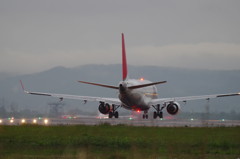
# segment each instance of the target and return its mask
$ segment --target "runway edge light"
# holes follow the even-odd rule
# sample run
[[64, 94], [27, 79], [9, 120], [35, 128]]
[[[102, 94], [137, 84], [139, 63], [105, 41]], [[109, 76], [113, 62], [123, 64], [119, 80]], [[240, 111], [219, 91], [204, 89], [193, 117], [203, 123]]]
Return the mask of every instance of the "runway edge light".
[[34, 124], [38, 123], [37, 122], [36, 118], [35, 120], [34, 118], [32, 122], [34, 123], [32, 124]]
[[44, 124], [48, 124], [49, 120], [48, 122], [48, 119], [44, 119]]
[[23, 119], [21, 121], [22, 124], [26, 123], [26, 121], [27, 120]]

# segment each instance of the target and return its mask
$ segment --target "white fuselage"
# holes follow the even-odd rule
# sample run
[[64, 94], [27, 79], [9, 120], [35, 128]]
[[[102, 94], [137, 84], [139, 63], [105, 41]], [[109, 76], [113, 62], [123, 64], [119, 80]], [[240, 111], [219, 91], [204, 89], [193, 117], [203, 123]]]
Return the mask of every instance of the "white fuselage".
[[152, 99], [156, 99], [158, 98], [157, 89], [155, 85], [141, 88], [133, 89], [129, 89], [129, 87], [137, 85], [139, 85], [151, 83], [150, 81], [141, 79], [140, 80], [134, 79], [129, 79], [121, 82], [120, 81], [119, 88], [119, 98], [122, 103], [122, 107], [123, 107], [126, 109], [134, 110], [138, 110], [142, 111], [147, 110], [152, 106], [148, 103], [150, 103]]

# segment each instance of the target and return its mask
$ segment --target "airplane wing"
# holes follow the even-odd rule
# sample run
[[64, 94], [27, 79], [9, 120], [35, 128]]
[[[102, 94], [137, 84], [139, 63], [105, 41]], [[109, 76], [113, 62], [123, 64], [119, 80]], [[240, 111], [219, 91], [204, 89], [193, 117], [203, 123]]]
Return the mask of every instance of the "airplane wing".
[[151, 102], [151, 104], [154, 104], [152, 105], [157, 104], [167, 103], [174, 102], [185, 102], [193, 100], [198, 100], [203, 99], [208, 100], [214, 98], [224, 97], [235, 96], [240, 96], [240, 91], [239, 93], [235, 93], [221, 94], [208, 95], [196, 96], [191, 96], [181, 97], [165, 98], [153, 99]]
[[121, 103], [119, 99], [117, 98], [108, 98], [100, 97], [84, 96], [73, 95], [63, 94], [48, 93], [38, 92], [33, 92], [25, 90], [23, 85], [22, 82], [23, 81], [20, 81], [23, 91], [28, 94], [35, 95], [47, 96], [52, 97], [59, 98], [61, 100], [66, 99], [70, 99], [81, 100], [85, 102], [89, 101], [102, 102], [106, 102], [112, 104], [121, 105]]

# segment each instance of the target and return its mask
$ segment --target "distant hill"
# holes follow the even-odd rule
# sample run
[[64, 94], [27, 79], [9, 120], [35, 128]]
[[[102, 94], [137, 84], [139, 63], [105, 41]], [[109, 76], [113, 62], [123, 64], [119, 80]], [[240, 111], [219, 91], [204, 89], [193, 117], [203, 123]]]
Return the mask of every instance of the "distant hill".
[[[117, 85], [121, 79], [121, 65], [89, 65], [73, 68], [57, 67], [43, 72], [26, 75], [17, 76], [13, 77], [9, 76], [0, 77], [0, 106], [4, 104], [9, 106], [6, 109], [11, 109], [9, 105], [14, 105], [18, 109], [31, 109], [43, 112], [47, 112], [49, 107], [48, 103], [58, 101], [58, 99], [46, 97], [26, 95], [22, 91], [19, 82], [20, 78], [22, 80], [26, 88], [32, 91], [48, 92], [55, 93], [70, 94], [92, 96], [117, 97], [117, 91], [112, 89], [91, 86], [78, 83], [77, 80], [82, 80], [107, 84]], [[224, 71], [200, 70], [184, 69], [149, 66], [129, 66], [129, 74], [131, 78], [138, 78], [143, 77], [151, 81], [156, 81], [167, 80], [168, 84], [159, 85], [158, 90], [161, 97], [188, 96], [191, 95], [198, 95], [222, 93], [240, 92], [240, 70]], [[233, 110], [240, 113], [240, 97], [230, 97], [228, 98], [214, 99], [210, 101], [210, 111], [219, 112], [229, 112]], [[87, 103], [85, 106], [81, 101], [71, 100], [65, 100], [66, 105], [63, 109], [67, 110], [77, 108], [89, 112], [97, 112], [98, 103]], [[205, 106], [207, 102], [203, 100], [188, 102], [185, 106], [182, 102], [182, 110], [189, 112], [201, 112], [206, 110]], [[125, 110], [121, 109], [120, 112]]]

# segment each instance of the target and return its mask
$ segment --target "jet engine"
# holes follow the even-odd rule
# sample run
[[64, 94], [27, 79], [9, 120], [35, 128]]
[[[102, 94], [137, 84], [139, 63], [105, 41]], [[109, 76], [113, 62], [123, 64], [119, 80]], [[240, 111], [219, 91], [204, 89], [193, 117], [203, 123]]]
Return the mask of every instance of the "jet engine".
[[167, 108], [167, 112], [172, 115], [176, 115], [179, 111], [180, 107], [180, 104], [176, 102], [172, 102], [168, 104], [166, 110]]
[[108, 114], [110, 110], [110, 106], [107, 102], [106, 104], [103, 102], [101, 102], [98, 109], [99, 109], [99, 112], [103, 114]]

